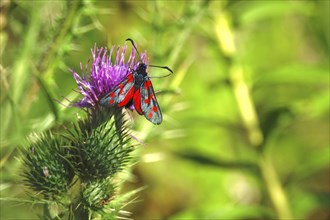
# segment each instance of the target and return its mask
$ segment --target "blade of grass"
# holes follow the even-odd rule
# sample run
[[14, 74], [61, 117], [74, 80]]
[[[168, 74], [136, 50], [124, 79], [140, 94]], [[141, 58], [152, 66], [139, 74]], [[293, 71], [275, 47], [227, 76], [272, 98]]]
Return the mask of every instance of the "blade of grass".
[[269, 197], [272, 202], [279, 219], [292, 219], [292, 216], [288, 201], [280, 180], [269, 156], [262, 152], [260, 152], [264, 143], [264, 138], [260, 127], [258, 118], [253, 100], [247, 84], [244, 79], [244, 73], [242, 65], [236, 60], [236, 50], [233, 31], [231, 27], [230, 19], [230, 15], [224, 12], [215, 19], [215, 31], [217, 35], [220, 50], [224, 54], [229, 57], [232, 61], [229, 67], [229, 75], [233, 88], [233, 90], [241, 117], [247, 133], [251, 147], [257, 152], [259, 152], [258, 157], [259, 161], [258, 162], [259, 169], [261, 170], [263, 181], [268, 191]]

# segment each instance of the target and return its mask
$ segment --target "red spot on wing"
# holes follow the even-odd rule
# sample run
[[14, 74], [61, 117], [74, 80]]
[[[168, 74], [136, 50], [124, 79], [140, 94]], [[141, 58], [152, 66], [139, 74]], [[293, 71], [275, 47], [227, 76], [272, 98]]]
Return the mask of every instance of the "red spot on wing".
[[150, 89], [148, 88], [152, 86], [152, 85], [151, 81], [149, 80], [151, 79], [147, 80], [144, 84], [144, 88], [147, 90]]
[[114, 101], [114, 99], [110, 99], [109, 104], [112, 105], [113, 105]]
[[129, 101], [133, 98], [134, 92], [134, 86], [132, 86], [129, 90], [126, 95], [122, 101], [118, 103], [118, 107], [122, 107], [127, 105]]
[[154, 112], [157, 112], [158, 110], [159, 109], [155, 106], [154, 106], [150, 109]]
[[141, 100], [140, 89], [139, 89], [134, 93], [133, 100], [134, 106], [137, 112], [141, 115], [143, 114], [141, 107]]
[[133, 82], [134, 78], [132, 73], [131, 73], [127, 75], [127, 83], [129, 83]]
[[150, 103], [150, 99], [146, 98], [144, 101], [144, 103], [149, 105]]
[[117, 94], [122, 95], [124, 94], [123, 87], [124, 89], [124, 84], [122, 83], [118, 85], [119, 93]]
[[153, 114], [151, 111], [149, 112], [148, 112], [147, 116], [148, 118], [152, 118]]
[[112, 92], [108, 95], [112, 98], [116, 97], [115, 96], [114, 92]]

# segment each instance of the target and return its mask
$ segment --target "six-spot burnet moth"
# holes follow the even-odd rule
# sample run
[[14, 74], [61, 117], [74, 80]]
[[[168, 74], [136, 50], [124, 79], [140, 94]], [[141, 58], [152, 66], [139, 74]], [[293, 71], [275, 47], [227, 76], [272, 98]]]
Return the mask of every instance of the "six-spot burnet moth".
[[133, 47], [137, 53], [140, 59], [140, 62], [135, 70], [129, 71], [125, 79], [120, 82], [114, 89], [100, 100], [101, 105], [106, 106], [129, 107], [133, 105], [136, 110], [140, 115], [144, 115], [146, 119], [155, 124], [161, 124], [162, 120], [162, 114], [156, 98], [155, 94], [150, 78], [146, 72], [147, 66], [152, 67], [156, 67], [166, 69], [172, 73], [158, 78], [166, 77], [172, 74], [173, 72], [169, 67], [165, 66], [147, 65], [143, 62], [139, 53], [132, 39], [129, 38], [125, 41], [130, 41]]

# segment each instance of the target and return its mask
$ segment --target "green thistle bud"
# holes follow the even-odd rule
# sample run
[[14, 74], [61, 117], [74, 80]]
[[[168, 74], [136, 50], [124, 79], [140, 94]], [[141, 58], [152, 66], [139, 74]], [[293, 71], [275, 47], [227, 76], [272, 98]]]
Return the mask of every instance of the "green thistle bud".
[[95, 211], [100, 211], [106, 205], [114, 198], [115, 191], [114, 184], [111, 183], [109, 179], [104, 179], [106, 180], [103, 180], [91, 182], [87, 184], [83, 184], [81, 192], [81, 201], [85, 208], [85, 209], [89, 209]]
[[130, 153], [133, 149], [133, 147], [129, 141], [130, 139], [126, 130], [126, 126], [116, 126], [118, 121], [114, 119], [122, 118], [122, 113], [118, 111], [114, 116], [112, 111], [109, 117], [105, 111], [99, 112], [92, 112], [87, 119], [75, 127], [75, 132], [71, 132], [72, 137], [68, 137], [71, 142], [70, 154], [72, 155], [71, 162], [77, 174], [83, 182], [91, 182], [97, 180], [105, 179], [112, 176], [123, 169], [124, 167], [130, 159]]
[[[115, 174], [124, 169], [131, 158], [130, 153], [134, 148], [130, 141], [123, 115], [120, 109], [103, 109], [102, 111], [96, 110], [88, 111], [88, 117], [84, 120], [78, 120], [78, 123], [71, 129], [67, 129], [66, 133], [56, 136], [50, 132], [35, 136], [35, 140], [31, 142], [30, 150], [23, 151], [23, 160], [25, 167], [23, 175], [24, 177], [24, 183], [35, 191], [44, 195], [45, 202], [44, 213], [44, 218], [50, 218], [57, 217], [66, 215], [73, 216], [77, 219], [90, 219], [95, 215], [106, 216], [114, 219], [116, 215], [122, 212], [120, 204], [124, 202], [115, 198], [117, 190], [116, 178]], [[66, 213], [67, 206], [69, 208]]]
[[22, 152], [26, 155], [23, 160], [25, 167], [24, 172], [23, 170], [24, 183], [36, 192], [41, 193], [47, 198], [55, 198], [60, 196], [67, 191], [69, 183], [72, 179], [73, 175], [71, 170], [69, 167], [65, 157], [65, 145], [64, 140], [54, 136], [51, 132], [35, 136], [35, 141], [31, 142], [30, 149]]

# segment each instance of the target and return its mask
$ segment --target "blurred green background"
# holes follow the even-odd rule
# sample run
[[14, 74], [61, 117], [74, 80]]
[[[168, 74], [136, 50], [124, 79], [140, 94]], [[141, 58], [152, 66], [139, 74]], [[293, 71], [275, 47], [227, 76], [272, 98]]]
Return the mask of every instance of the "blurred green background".
[[[61, 125], [70, 123], [81, 110], [62, 106], [56, 100], [67, 103], [64, 97], [75, 101], [80, 97], [74, 90], [78, 88], [68, 69], [73, 68], [79, 73], [80, 62], [85, 65], [91, 55], [90, 49], [95, 45], [100, 46], [122, 45], [127, 37], [134, 39], [140, 51], [147, 50], [150, 64], [170, 66], [174, 71], [174, 76], [152, 80], [165, 120], [157, 127], [134, 113], [134, 135], [144, 143], [135, 154], [140, 160], [130, 168], [133, 174], [123, 188], [124, 192], [146, 186], [126, 208], [134, 219], [329, 219], [329, 62], [329, 1], [162, 1], [26, 1], [2, 0], [0, 17], [1, 89], [1, 162], [1, 219], [35, 219], [41, 207], [23, 202], [28, 198], [20, 176], [22, 165], [18, 157], [18, 149], [26, 146], [26, 137], [33, 133], [37, 133], [51, 129], [62, 129]], [[164, 70], [152, 68], [148, 70], [150, 76], [159, 76], [167, 74]]]

